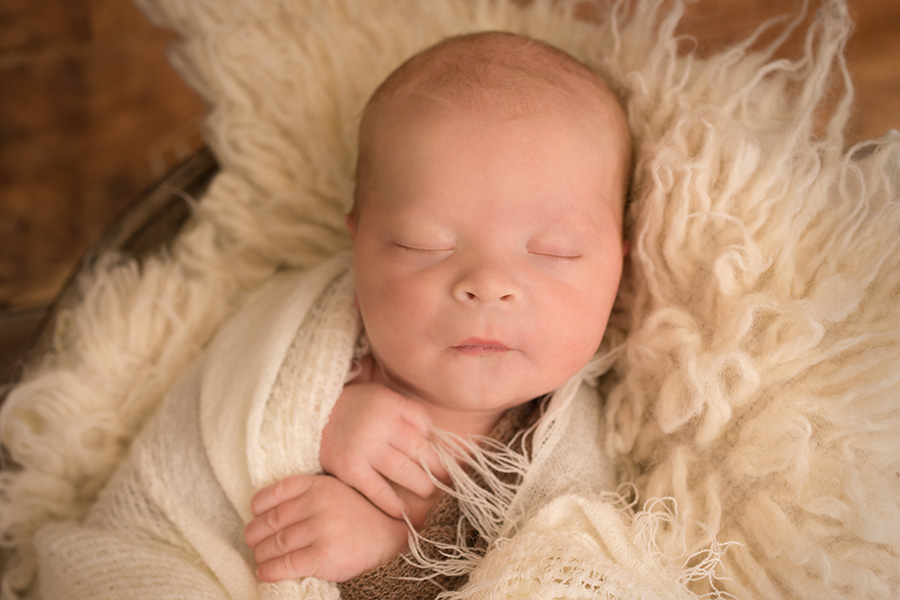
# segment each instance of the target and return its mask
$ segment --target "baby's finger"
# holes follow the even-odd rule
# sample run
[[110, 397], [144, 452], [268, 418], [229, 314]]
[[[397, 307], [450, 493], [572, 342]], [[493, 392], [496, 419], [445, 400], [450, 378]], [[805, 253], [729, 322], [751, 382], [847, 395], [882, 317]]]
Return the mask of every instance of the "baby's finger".
[[248, 546], [254, 548], [264, 540], [274, 535], [279, 531], [302, 521], [308, 517], [308, 501], [302, 497], [288, 500], [259, 515], [248, 523], [244, 531], [244, 539]]
[[244, 540], [249, 547], [254, 548], [264, 540], [272, 536], [283, 526], [284, 517], [278, 514], [278, 507], [277, 507], [255, 518], [248, 523], [244, 530]]
[[392, 446], [418, 464], [425, 463], [432, 474], [440, 481], [449, 484], [449, 475], [440, 460], [437, 453], [429, 441], [427, 435], [423, 435], [414, 427], [407, 425], [400, 428], [391, 441]]
[[313, 576], [320, 570], [319, 556], [311, 546], [293, 551], [258, 565], [256, 572], [257, 577], [264, 582], [273, 582]]
[[295, 498], [303, 494], [308, 490], [315, 480], [313, 476], [303, 475], [294, 475], [281, 480], [276, 483], [266, 487], [257, 492], [251, 501], [251, 509], [254, 515], [259, 515], [269, 510], [291, 498]]
[[347, 482], [383, 512], [396, 519], [403, 519], [404, 505], [398, 494], [383, 476], [376, 471], [370, 470], [356, 480]]
[[417, 457], [419, 461], [424, 463], [432, 475], [438, 480], [445, 484], [450, 485], [450, 478], [449, 474], [434, 448], [431, 444], [427, 444], [420, 449]]
[[282, 556], [309, 546], [314, 540], [312, 529], [305, 523], [299, 523], [279, 530], [273, 535], [265, 539], [254, 547], [254, 559], [258, 565], [265, 563]]
[[409, 456], [395, 448], [390, 448], [389, 450], [378, 455], [371, 466], [388, 480], [406, 489], [420, 497], [427, 498], [433, 494], [436, 488], [433, 482], [419, 463], [413, 460]]

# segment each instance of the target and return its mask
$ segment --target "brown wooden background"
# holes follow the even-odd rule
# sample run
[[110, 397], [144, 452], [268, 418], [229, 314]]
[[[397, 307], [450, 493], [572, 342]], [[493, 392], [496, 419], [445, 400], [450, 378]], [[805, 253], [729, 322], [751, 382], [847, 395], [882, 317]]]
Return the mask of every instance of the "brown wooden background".
[[[142, 189], [203, 143], [199, 132], [204, 104], [186, 87], [168, 65], [164, 51], [172, 36], [149, 25], [130, 0], [0, 0], [0, 385], [12, 375], [11, 367], [48, 303], [53, 299], [82, 253]], [[900, 3], [896, 0], [848, 0], [858, 27], [847, 52], [858, 93], [858, 107], [851, 134], [854, 139], [874, 137], [900, 125]], [[685, 31], [712, 45], [747, 35], [763, 18], [795, 10], [800, 0], [702, 0], [691, 4]]]

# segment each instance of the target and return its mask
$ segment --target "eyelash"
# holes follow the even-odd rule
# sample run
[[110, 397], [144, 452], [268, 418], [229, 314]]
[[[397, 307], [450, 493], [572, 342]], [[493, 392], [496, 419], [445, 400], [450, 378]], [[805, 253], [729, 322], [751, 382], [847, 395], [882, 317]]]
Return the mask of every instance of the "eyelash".
[[581, 259], [584, 255], [574, 255], [570, 256], [566, 255], [559, 255], [543, 253], [531, 253], [534, 255], [544, 258], [546, 258], [561, 262], [573, 262]]
[[406, 246], [395, 242], [395, 246], [403, 250], [413, 253], [419, 253], [424, 254], [444, 252], [448, 252], [453, 250], [449, 248], [445, 249], [436, 248], [438, 249], [418, 248]]
[[[438, 253], [449, 252], [453, 250], [452, 248], [419, 248], [407, 246], [395, 242], [396, 247], [407, 252], [418, 254], [434, 254]], [[581, 259], [584, 255], [558, 255], [545, 253], [531, 252], [532, 255], [548, 259], [559, 262], [574, 262]]]

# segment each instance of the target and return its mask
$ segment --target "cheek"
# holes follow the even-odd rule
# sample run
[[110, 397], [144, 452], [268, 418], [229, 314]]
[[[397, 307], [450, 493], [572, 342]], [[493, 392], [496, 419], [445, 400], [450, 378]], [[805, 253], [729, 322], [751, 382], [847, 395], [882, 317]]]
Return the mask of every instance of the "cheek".
[[382, 346], [407, 345], [412, 338], [427, 332], [427, 327], [432, 301], [425, 287], [407, 278], [396, 278], [388, 276], [359, 282], [358, 295], [359, 307], [367, 330], [373, 344], [381, 340]]
[[596, 351], [602, 339], [607, 319], [602, 316], [600, 311], [594, 308], [583, 306], [570, 307], [566, 311], [559, 311], [559, 316], [555, 321], [552, 334], [556, 339], [554, 345], [560, 349], [560, 357], [564, 357], [573, 363], [584, 362]]
[[616, 291], [597, 286], [588, 286], [584, 293], [573, 293], [571, 289], [560, 291], [543, 309], [545, 315], [544, 330], [547, 337], [547, 350], [558, 355], [560, 361], [571, 365], [577, 370], [590, 358], [599, 346], [605, 332]]

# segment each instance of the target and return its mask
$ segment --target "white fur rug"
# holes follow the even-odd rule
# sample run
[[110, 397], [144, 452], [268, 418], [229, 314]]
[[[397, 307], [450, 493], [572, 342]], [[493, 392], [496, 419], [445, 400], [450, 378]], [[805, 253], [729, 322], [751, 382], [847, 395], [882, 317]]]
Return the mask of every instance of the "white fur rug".
[[[740, 598], [896, 598], [900, 593], [900, 145], [897, 133], [847, 149], [842, 132], [853, 105], [841, 52], [850, 30], [845, 3], [836, 0], [817, 8], [803, 51], [792, 60], [773, 59], [775, 49], [735, 45], [705, 58], [680, 52], [673, 30], [681, 15], [680, 1], [636, 0], [598, 11], [599, 22], [581, 22], [538, 0], [524, 9], [507, 0], [271, 0], [137, 0], [152, 19], [182, 35], [171, 56], [183, 75], [210, 103], [206, 138], [223, 167], [172, 252], [138, 264], [112, 257], [84, 282], [84, 301], [58, 325], [58, 349], [10, 395], [0, 414], [2, 442], [23, 469], [0, 472], [0, 527], [3, 543], [17, 551], [3, 581], [3, 598], [12, 598], [33, 579], [30, 538], [43, 523], [82, 516], [173, 379], [245, 296], [279, 268], [310, 266], [350, 245], [342, 219], [351, 199], [356, 121], [363, 103], [378, 82], [408, 55], [446, 35], [482, 29], [505, 29], [532, 35], [563, 48], [609, 77], [626, 101], [636, 142], [636, 169], [627, 228], [633, 243], [627, 275], [607, 341], [619, 353], [612, 371], [600, 383], [607, 395], [608, 451], [618, 460], [620, 481], [632, 483], [648, 509], [667, 511], [668, 527], [647, 528], [648, 539], [673, 561], [698, 560], [711, 541], [732, 542], [716, 567], [716, 579], [691, 582], [698, 596], [718, 589]], [[821, 108], [837, 94], [836, 109], [823, 115]]]

